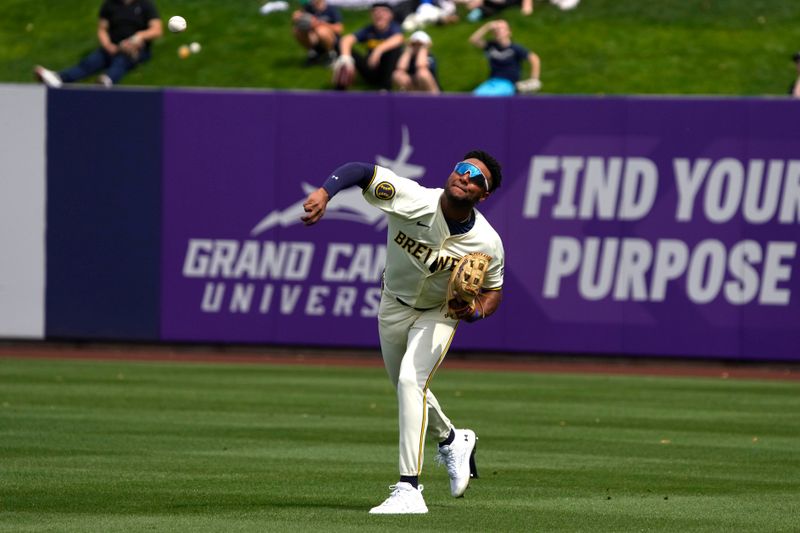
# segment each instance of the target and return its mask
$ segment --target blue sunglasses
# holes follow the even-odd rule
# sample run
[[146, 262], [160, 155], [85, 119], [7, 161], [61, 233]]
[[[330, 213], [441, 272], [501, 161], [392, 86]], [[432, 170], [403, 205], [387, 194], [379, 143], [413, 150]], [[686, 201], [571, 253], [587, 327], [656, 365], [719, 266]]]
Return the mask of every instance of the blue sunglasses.
[[472, 164], [464, 161], [455, 164], [454, 171], [460, 175], [469, 174], [469, 180], [487, 191], [489, 190], [488, 181], [479, 168]]

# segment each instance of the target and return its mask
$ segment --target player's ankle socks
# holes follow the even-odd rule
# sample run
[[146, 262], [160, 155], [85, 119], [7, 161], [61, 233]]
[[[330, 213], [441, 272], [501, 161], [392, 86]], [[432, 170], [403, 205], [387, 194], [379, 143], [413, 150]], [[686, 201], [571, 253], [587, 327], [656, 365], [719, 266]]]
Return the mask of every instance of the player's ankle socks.
[[451, 428], [449, 435], [445, 440], [440, 442], [439, 445], [441, 447], [447, 445], [452, 444], [455, 438], [455, 431]]
[[415, 489], [418, 488], [419, 483], [418, 480], [418, 476], [401, 476], [400, 478], [400, 482], [405, 482], [411, 484]]

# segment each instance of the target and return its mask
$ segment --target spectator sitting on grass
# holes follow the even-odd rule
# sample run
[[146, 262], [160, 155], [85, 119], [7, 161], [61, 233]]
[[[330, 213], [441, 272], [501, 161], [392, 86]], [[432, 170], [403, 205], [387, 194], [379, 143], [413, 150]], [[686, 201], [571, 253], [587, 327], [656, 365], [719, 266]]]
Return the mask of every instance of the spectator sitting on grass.
[[[469, 42], [479, 48], [483, 49], [489, 63], [490, 71], [489, 79], [477, 87], [472, 93], [478, 96], [510, 96], [517, 93], [518, 88], [531, 92], [538, 90], [542, 86], [539, 81], [540, 71], [540, 59], [536, 54], [511, 41], [511, 29], [506, 20], [497, 20], [488, 22], [475, 31], [469, 38]], [[521, 81], [522, 66], [526, 59], [531, 63], [531, 74], [530, 79]], [[490, 30], [494, 35], [494, 39], [487, 41], [483, 38]]]
[[[389, 4], [380, 2], [372, 5], [371, 10], [372, 23], [355, 32], [344, 36], [340, 44], [340, 55], [334, 66], [334, 85], [337, 90], [345, 90], [353, 81], [356, 69], [366, 83], [388, 91], [392, 89], [392, 76], [397, 62], [401, 54], [404, 41], [403, 32], [399, 25], [393, 21], [393, 12]], [[355, 43], [363, 43], [367, 49], [366, 57], [354, 50]]]
[[80, 61], [77, 65], [57, 73], [41, 66], [34, 67], [34, 74], [41, 82], [52, 88], [59, 88], [64, 83], [79, 81], [105, 70], [107, 71], [99, 75], [96, 81], [106, 87], [110, 87], [118, 83], [129, 71], [150, 58], [150, 43], [162, 35], [162, 24], [155, 6], [150, 0], [105, 0], [100, 8], [97, 35], [100, 46]]
[[336, 7], [328, 5], [326, 0], [310, 0], [302, 10], [296, 10], [292, 15], [294, 37], [303, 48], [307, 50], [307, 57], [306, 64], [310, 65], [319, 61], [326, 62], [332, 61], [335, 57], [339, 39], [343, 30], [342, 17], [340, 12]]
[[795, 63], [798, 76], [790, 89], [790, 94], [795, 98], [800, 99], [800, 50], [794, 54], [792, 58]]
[[396, 87], [403, 91], [415, 91], [439, 94], [440, 89], [437, 77], [436, 60], [430, 52], [432, 41], [430, 37], [426, 32], [418, 30], [409, 37], [408, 44], [398, 60], [396, 68], [393, 74], [393, 79]]

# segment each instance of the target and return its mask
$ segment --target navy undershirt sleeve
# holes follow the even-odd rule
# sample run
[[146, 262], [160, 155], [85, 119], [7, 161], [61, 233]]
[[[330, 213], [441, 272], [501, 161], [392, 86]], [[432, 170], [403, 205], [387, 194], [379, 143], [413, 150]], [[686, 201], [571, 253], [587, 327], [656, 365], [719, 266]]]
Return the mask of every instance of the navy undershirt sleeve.
[[372, 164], [356, 162], [349, 162], [337, 168], [326, 180], [322, 186], [328, 193], [329, 197], [333, 197], [336, 193], [346, 188], [357, 185], [362, 189], [366, 188], [369, 184], [373, 176], [376, 167]]

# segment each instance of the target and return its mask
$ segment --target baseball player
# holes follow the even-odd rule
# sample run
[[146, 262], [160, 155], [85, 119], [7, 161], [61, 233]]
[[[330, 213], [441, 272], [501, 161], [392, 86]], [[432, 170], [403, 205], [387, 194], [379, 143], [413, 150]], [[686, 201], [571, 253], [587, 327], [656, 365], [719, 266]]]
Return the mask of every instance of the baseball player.
[[[424, 438], [428, 427], [439, 442], [437, 461], [447, 466], [452, 497], [463, 496], [472, 475], [477, 476], [474, 460], [477, 437], [471, 429], [456, 429], [445, 414], [429, 386], [435, 372], [444, 359], [460, 321], [472, 322], [488, 317], [496, 311], [501, 301], [504, 266], [504, 253], [501, 238], [475, 206], [489, 197], [500, 185], [502, 177], [499, 163], [485, 151], [475, 150], [466, 154], [447, 178], [444, 189], [424, 187], [414, 181], [398, 176], [389, 169], [366, 163], [348, 163], [336, 169], [320, 188], [310, 194], [304, 204], [305, 215], [301, 218], [307, 226], [320, 221], [330, 200], [339, 190], [356, 185], [362, 189], [365, 200], [388, 214], [387, 256], [378, 318], [381, 349], [387, 373], [396, 389], [399, 407], [399, 482], [391, 486], [391, 495], [381, 504], [371, 509], [370, 514], [395, 514], [428, 513], [418, 478], [422, 470]], [[473, 252], [483, 252], [491, 257], [481, 291], [472, 305], [466, 305], [455, 312], [445, 304], [450, 272], [462, 256]]]

